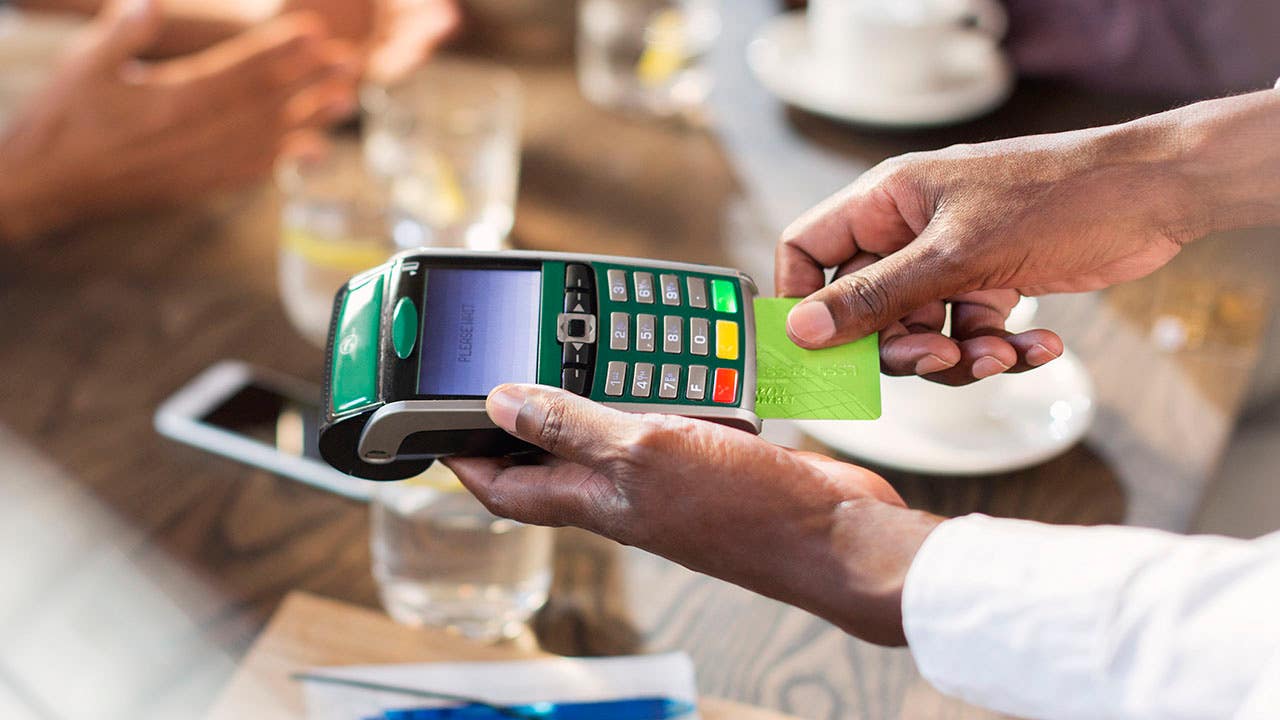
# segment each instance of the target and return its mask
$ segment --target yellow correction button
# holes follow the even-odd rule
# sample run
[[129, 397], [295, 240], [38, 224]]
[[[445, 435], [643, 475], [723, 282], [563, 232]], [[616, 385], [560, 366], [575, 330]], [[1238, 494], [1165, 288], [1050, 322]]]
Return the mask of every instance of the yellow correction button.
[[736, 360], [739, 356], [739, 327], [736, 321], [716, 320], [716, 358], [728, 360]]

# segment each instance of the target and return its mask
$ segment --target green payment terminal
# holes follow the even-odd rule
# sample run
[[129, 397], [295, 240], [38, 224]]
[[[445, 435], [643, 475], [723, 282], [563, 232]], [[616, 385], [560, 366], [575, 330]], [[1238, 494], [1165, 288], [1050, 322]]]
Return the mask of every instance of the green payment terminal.
[[756, 413], [756, 364], [753, 301], [758, 292], [751, 278], [736, 270], [709, 266], [582, 254], [519, 252], [481, 253], [419, 249], [397, 255], [387, 263], [355, 277], [336, 295], [330, 331], [319, 450], [326, 461], [344, 473], [376, 480], [407, 479], [425, 470], [435, 458], [457, 454], [500, 456], [531, 448], [492, 425], [483, 407], [489, 390], [505, 381], [553, 385], [623, 411], [672, 413], [714, 421], [758, 434], [762, 424]]

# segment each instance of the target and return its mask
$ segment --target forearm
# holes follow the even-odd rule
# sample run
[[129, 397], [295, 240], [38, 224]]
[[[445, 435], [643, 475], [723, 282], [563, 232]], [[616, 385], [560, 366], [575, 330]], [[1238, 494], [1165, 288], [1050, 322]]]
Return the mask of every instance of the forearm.
[[1280, 225], [1280, 90], [1270, 90], [1197, 103], [1094, 132], [1086, 144], [1085, 163], [1096, 166], [1124, 164], [1136, 166], [1135, 176], [1145, 179], [1142, 187], [1136, 188], [1133, 202], [1146, 204], [1149, 220], [1180, 244], [1190, 242], [1212, 233], [1259, 226]]
[[908, 574], [903, 603], [906, 636], [923, 675], [942, 691], [1012, 715], [1047, 718], [1122, 717], [1232, 717], [1280, 649], [1280, 626], [1273, 621], [1272, 600], [1280, 589], [1277, 538], [1250, 542], [1214, 537], [1184, 537], [1138, 528], [1076, 528], [971, 516], [944, 523], [924, 542]]
[[1178, 110], [1184, 152], [1180, 166], [1195, 192], [1205, 199], [1209, 222], [1205, 230], [1212, 232], [1280, 224], [1280, 89], [1200, 103]]

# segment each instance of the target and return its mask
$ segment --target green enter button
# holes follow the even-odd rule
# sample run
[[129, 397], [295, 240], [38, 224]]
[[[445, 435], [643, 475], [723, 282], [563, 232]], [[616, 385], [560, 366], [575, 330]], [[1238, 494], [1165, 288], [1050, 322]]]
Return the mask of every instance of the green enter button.
[[725, 279], [714, 279], [711, 283], [712, 304], [716, 311], [723, 313], [737, 313], [738, 309], [737, 297], [733, 282]]
[[336, 415], [373, 404], [377, 399], [377, 360], [384, 277], [380, 275], [350, 290], [344, 301], [339, 320], [339, 327], [335, 337], [332, 362], [331, 388], [332, 410]]

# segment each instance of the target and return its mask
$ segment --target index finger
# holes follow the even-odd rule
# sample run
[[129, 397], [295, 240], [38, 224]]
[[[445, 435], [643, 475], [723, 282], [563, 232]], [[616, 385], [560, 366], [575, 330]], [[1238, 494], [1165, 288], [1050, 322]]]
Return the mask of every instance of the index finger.
[[402, 79], [412, 70], [421, 64], [457, 29], [460, 17], [454, 2], [430, 2], [393, 0], [390, 7], [382, 15], [379, 29], [369, 61], [369, 75], [375, 82], [390, 83]]
[[296, 14], [281, 17], [208, 49], [199, 56], [192, 57], [186, 71], [174, 75], [197, 78], [188, 97], [188, 105], [203, 112], [243, 103], [248, 100], [260, 103], [279, 102], [301, 88], [329, 79], [344, 78], [353, 85], [359, 72], [359, 60], [353, 49], [341, 42], [323, 39], [321, 24], [310, 15]]
[[827, 198], [801, 216], [785, 229], [775, 255], [775, 290], [779, 297], [805, 297], [823, 287], [826, 281], [825, 268], [835, 267], [858, 255], [858, 246], [850, 230], [842, 225], [841, 208], [848, 200], [850, 188]]
[[825, 285], [825, 269], [837, 267], [864, 252], [884, 256], [896, 251], [909, 244], [917, 234], [903, 218], [892, 195], [880, 185], [881, 172], [873, 170], [848, 187], [829, 197], [804, 214], [785, 230], [775, 256], [775, 284], [777, 295], [784, 297], [806, 297]]

